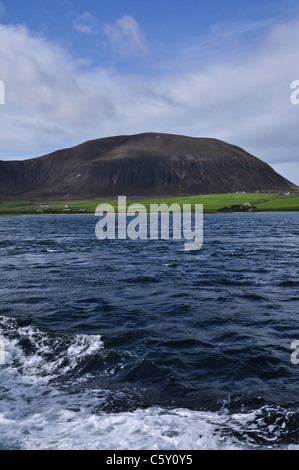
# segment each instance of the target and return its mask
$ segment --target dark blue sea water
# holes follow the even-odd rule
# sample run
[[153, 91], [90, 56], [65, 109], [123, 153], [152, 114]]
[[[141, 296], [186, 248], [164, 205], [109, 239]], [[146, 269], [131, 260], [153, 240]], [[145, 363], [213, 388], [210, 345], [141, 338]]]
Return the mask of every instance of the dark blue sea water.
[[204, 216], [204, 244], [200, 251], [184, 251], [183, 242], [171, 240], [98, 240], [95, 235], [96, 218], [92, 216], [9, 217], [0, 219], [0, 344], [4, 352], [4, 364], [0, 366], [0, 448], [19, 449], [299, 449], [299, 366], [291, 361], [291, 343], [299, 338], [299, 226], [299, 213], [271, 214], [208, 214]]

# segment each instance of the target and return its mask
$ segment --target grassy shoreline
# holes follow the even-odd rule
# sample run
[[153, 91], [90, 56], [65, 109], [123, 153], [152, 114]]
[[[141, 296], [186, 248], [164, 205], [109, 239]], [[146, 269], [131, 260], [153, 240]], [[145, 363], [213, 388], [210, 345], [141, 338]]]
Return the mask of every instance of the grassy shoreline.
[[[127, 198], [127, 206], [136, 203], [143, 204], [149, 212], [151, 204], [166, 204], [170, 206], [173, 204], [179, 204], [181, 208], [185, 204], [191, 204], [192, 210], [196, 204], [203, 204], [205, 214], [206, 213], [257, 212], [279, 212], [284, 211], [295, 212], [299, 211], [299, 192], [293, 192], [289, 194], [285, 193], [241, 193], [219, 194], [193, 196], [150, 198]], [[27, 202], [12, 202], [0, 203], [0, 216], [25, 215], [66, 215], [70, 214], [75, 215], [94, 214], [97, 206], [102, 203], [111, 204], [117, 212], [118, 199], [95, 201], [80, 201], [52, 202], [42, 201], [33, 203]]]

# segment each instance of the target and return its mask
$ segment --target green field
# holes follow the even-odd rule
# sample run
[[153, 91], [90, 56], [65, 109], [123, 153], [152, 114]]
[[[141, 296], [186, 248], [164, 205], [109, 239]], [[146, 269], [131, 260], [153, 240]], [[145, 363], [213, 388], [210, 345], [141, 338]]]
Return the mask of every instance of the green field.
[[[282, 193], [244, 193], [222, 194], [177, 197], [171, 198], [141, 199], [127, 199], [127, 205], [138, 203], [143, 204], [149, 212], [150, 204], [160, 204], [164, 203], [169, 206], [177, 202], [181, 206], [184, 204], [191, 204], [193, 209], [195, 204], [203, 204], [204, 208], [204, 212], [240, 212], [249, 210], [260, 211], [299, 211], [299, 192], [293, 192], [289, 195]], [[112, 200], [86, 201], [75, 202], [70, 201], [62, 203], [55, 203], [44, 201], [36, 203], [29, 203], [23, 202], [15, 203], [0, 203], [0, 215], [23, 215], [56, 214], [94, 214], [96, 207], [103, 202], [110, 204], [117, 210], [117, 199]]]

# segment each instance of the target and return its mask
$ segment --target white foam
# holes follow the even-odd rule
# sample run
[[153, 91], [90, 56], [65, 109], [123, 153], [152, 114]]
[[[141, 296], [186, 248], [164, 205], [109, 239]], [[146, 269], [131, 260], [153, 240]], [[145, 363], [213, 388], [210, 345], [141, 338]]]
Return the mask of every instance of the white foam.
[[[61, 390], [50, 381], [56, 377], [60, 377], [75, 368], [81, 360], [99, 353], [104, 347], [100, 336], [76, 335], [70, 338], [70, 343], [63, 344], [66, 338], [52, 337], [31, 326], [19, 327], [14, 320], [0, 317], [0, 339], [5, 345], [5, 365], [0, 367], [0, 448], [35, 450], [68, 450], [72, 449], [93, 450], [220, 450], [258, 448], [257, 444], [250, 437], [254, 432], [264, 436], [265, 447], [275, 445], [283, 428], [283, 424], [273, 421], [269, 426], [264, 417], [275, 410], [269, 408], [249, 412], [230, 414], [225, 410], [217, 413], [179, 409], [169, 410], [158, 407], [137, 410], [133, 412], [111, 413], [104, 413], [101, 406], [112, 392], [99, 389], [68, 393], [65, 389]], [[34, 347], [25, 353], [22, 347], [22, 340], [27, 339]], [[47, 356], [53, 359], [47, 362]], [[299, 448], [293, 444], [290, 448]]]
[[89, 356], [91, 356], [99, 352], [104, 346], [100, 336], [96, 335], [77, 335], [75, 340], [72, 345], [68, 348], [67, 353], [68, 359], [72, 368], [74, 368], [78, 363], [78, 357], [81, 360]]
[[[21, 372], [23, 377], [29, 378], [46, 383], [51, 379], [63, 375], [77, 366], [84, 359], [97, 353], [103, 349], [104, 345], [99, 335], [75, 335], [72, 337], [60, 336], [53, 338], [49, 335], [32, 326], [19, 327], [14, 320], [4, 317], [0, 317], [0, 340], [4, 350], [4, 364], [12, 367], [16, 367]], [[23, 339], [30, 343], [32, 351], [26, 354], [20, 345]], [[4, 335], [4, 329], [14, 333], [14, 335], [8, 336]], [[71, 343], [70, 346], [64, 345], [68, 338]], [[56, 353], [58, 349], [62, 349], [60, 353]]]
[[[87, 394], [73, 397], [60, 394], [49, 396], [42, 409], [38, 405], [35, 411], [23, 418], [19, 416], [20, 409], [16, 415], [11, 416], [7, 413], [0, 413], [0, 438], [3, 445], [29, 450], [159, 450], [243, 450], [257, 448], [244, 437], [239, 440], [226, 432], [229, 428], [241, 431], [242, 425], [238, 430], [236, 416], [232, 421], [229, 416], [215, 413], [208, 413], [183, 409], [168, 410], [158, 407], [124, 413], [97, 413], [93, 411], [97, 399]], [[239, 416], [241, 421], [248, 420], [250, 416]], [[70, 408], [80, 404], [77, 411]], [[270, 442], [264, 448], [271, 448]], [[299, 447], [292, 445], [290, 449]]]
[[4, 414], [0, 413], [0, 437], [5, 446], [12, 445], [19, 448], [30, 450], [52, 450], [56, 449], [61, 450], [79, 449], [84, 450], [165, 450], [186, 449], [190, 450], [205, 449], [232, 449], [241, 448], [240, 444], [223, 440], [217, 430], [219, 426], [220, 417], [214, 414], [209, 414], [179, 409], [171, 411], [167, 411], [160, 408], [150, 408], [146, 410], [137, 410], [131, 413], [112, 414], [94, 414], [89, 411], [89, 404], [78, 411], [72, 411], [60, 405], [65, 397], [61, 396], [52, 399], [50, 408], [34, 413], [24, 419], [15, 417], [11, 418]]

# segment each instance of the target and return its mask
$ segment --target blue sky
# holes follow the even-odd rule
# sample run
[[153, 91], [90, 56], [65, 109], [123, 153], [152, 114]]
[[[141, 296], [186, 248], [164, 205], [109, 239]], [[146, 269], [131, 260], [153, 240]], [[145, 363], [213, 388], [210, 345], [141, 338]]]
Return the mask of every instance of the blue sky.
[[[242, 49], [253, 47], [265, 34], [272, 25], [299, 15], [299, 6], [297, 1], [216, 0], [212, 1], [188, 0], [114, 0], [106, 1], [86, 0], [55, 0], [51, 1], [31, 0], [27, 2], [20, 0], [1, 1], [5, 13], [2, 17], [2, 24], [25, 24], [34, 32], [65, 47], [74, 56], [90, 60], [92, 66], [101, 66], [116, 67], [120, 72], [145, 74], [158, 72], [162, 61], [172, 63], [180, 51], [205, 41], [206, 55], [211, 53], [211, 40], [223, 39], [224, 33], [234, 35], [235, 28], [240, 28], [238, 36], [234, 38], [225, 52], [220, 44], [214, 43], [213, 54], [225, 55], [231, 57], [235, 54], [242, 54]], [[130, 16], [135, 20], [144, 36], [148, 51], [147, 55], [138, 54], [138, 50], [130, 56], [123, 56], [117, 49], [112, 47], [106, 32], [107, 25], [115, 25], [123, 16]]]
[[184, 0], [122, 0], [98, 1], [61, 0], [41, 1], [0, 0], [0, 79], [5, 83], [5, 105], [0, 105], [0, 159], [21, 159], [40, 155], [90, 139], [114, 135], [152, 131], [218, 138], [240, 146], [267, 162], [286, 177], [299, 184], [299, 135], [298, 131], [299, 107], [290, 102], [290, 83], [299, 78], [299, 2], [288, 0], [273, 1], [239, 0], [216, 1]]

